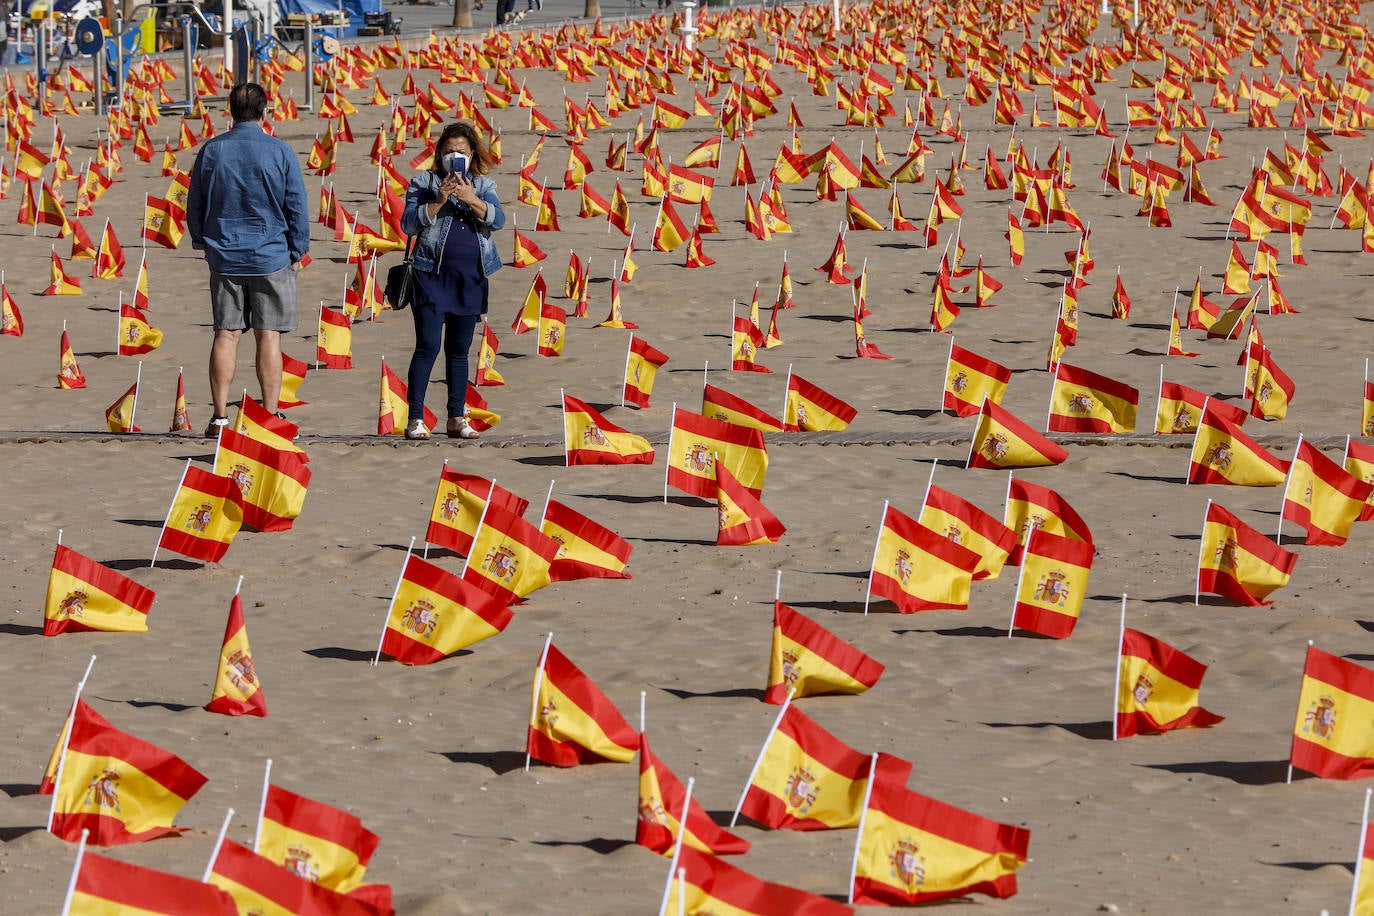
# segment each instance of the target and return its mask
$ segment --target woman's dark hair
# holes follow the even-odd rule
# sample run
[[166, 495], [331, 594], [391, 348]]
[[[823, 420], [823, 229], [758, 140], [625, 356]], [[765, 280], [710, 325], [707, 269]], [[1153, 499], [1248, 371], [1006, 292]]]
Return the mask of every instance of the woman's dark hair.
[[436, 143], [434, 161], [430, 171], [442, 173], [441, 152], [448, 142], [458, 137], [467, 139], [472, 151], [469, 173], [476, 175], [483, 175], [489, 172], [491, 164], [490, 151], [473, 124], [466, 121], [458, 121], [449, 124], [445, 127]]
[[263, 87], [255, 83], [248, 82], [237, 85], [231, 90], [229, 97], [229, 108], [232, 119], [236, 122], [258, 121], [263, 118], [267, 103], [267, 97]]

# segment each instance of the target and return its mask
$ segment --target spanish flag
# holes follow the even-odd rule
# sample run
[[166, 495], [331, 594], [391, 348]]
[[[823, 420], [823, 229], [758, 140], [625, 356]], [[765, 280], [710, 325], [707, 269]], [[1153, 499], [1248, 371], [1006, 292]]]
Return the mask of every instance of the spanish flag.
[[134, 384], [105, 410], [105, 415], [108, 431], [114, 433], [136, 433], [143, 432], [133, 423], [136, 407], [139, 382], [136, 380]]
[[611, 423], [589, 405], [569, 395], [563, 394], [563, 409], [565, 440], [565, 458], [567, 466], [599, 464], [652, 464], [655, 452], [646, 439], [631, 433]]
[[[650, 749], [646, 736], [641, 734], [637, 817], [636, 821], [635, 842], [661, 855], [671, 856], [680, 832], [684, 847], [714, 855], [738, 855], [746, 853], [751, 845], [748, 840], [730, 833], [716, 824], [696, 799], [687, 800], [686, 787], [678, 778]], [[687, 806], [685, 833], [682, 825], [684, 802]]]
[[565, 310], [551, 303], [546, 303], [541, 309], [539, 313], [537, 355], [545, 357], [557, 357], [562, 355], [567, 333], [567, 314]]
[[247, 635], [241, 597], [236, 591], [232, 600], [221, 650], [212, 698], [205, 708], [211, 712], [232, 716], [247, 715], [267, 717], [265, 698], [252, 655]]
[[66, 275], [60, 258], [54, 249], [51, 253], [50, 274], [50, 285], [40, 294], [46, 296], [69, 295], [81, 295], [81, 287], [79, 279]]
[[1030, 830], [999, 823], [903, 788], [902, 783], [881, 774], [875, 781], [861, 825], [850, 899], [857, 904], [908, 905], [961, 897], [976, 893], [999, 899], [1013, 896], [1017, 891], [1017, 869], [1027, 863]]
[[234, 431], [276, 449], [298, 453], [308, 461], [303, 450], [294, 444], [298, 431], [298, 426], [271, 412], [245, 393], [241, 399], [236, 417], [230, 428]]
[[1198, 429], [1203, 411], [1209, 402], [1208, 396], [1202, 392], [1178, 383], [1161, 380], [1156, 415], [1155, 434], [1180, 434], [1195, 433]]
[[880, 753], [876, 759], [849, 746], [824, 729], [793, 704], [786, 703], [762, 747], [738, 812], [766, 827], [804, 831], [848, 828], [858, 826], [868, 781], [875, 771], [889, 774], [896, 782], [905, 783], [913, 765], [895, 756]]
[[1374, 438], [1374, 382], [1366, 380], [1364, 384], [1361, 410], [1360, 435], [1367, 438]]
[[[674, 163], [669, 163], [666, 189], [668, 199], [674, 202], [696, 204], [712, 199], [714, 179], [688, 168]], [[720, 142], [717, 136], [716, 143]]]
[[643, 338], [632, 335], [628, 347], [623, 394], [623, 401], [643, 409], [649, 407], [649, 401], [656, 374], [669, 360], [668, 356], [645, 342]]
[[343, 312], [331, 309], [321, 308], [318, 322], [316, 361], [328, 368], [339, 369], [351, 369], [351, 319]]
[[712, 419], [678, 408], [674, 412], [668, 450], [667, 483], [691, 495], [711, 499], [716, 495], [715, 461], [722, 461], [742, 486], [756, 496], [761, 495], [768, 464], [762, 431]]
[[57, 773], [50, 831], [68, 842], [80, 842], [82, 830], [90, 830], [89, 843], [110, 846], [144, 841], [185, 829], [172, 826], [172, 821], [185, 803], [205, 784], [207, 778], [171, 753], [83, 714], [90, 707], [77, 704]]
[[540, 532], [558, 542], [558, 552], [550, 567], [551, 581], [565, 581], [583, 578], [632, 578], [624, 570], [633, 548], [631, 544], [619, 535], [582, 514], [555, 500], [549, 500], [540, 528]]
[[1048, 431], [1074, 433], [1125, 433], [1134, 431], [1139, 394], [1138, 390], [1111, 378], [1061, 362], [1057, 365], [1052, 388]]
[[625, 321], [623, 317], [622, 302], [620, 291], [620, 280], [614, 277], [611, 279], [610, 298], [610, 311], [607, 319], [595, 326], [620, 329], [635, 329], [639, 327], [636, 323]]
[[243, 523], [243, 509], [240, 489], [233, 481], [192, 465], [188, 463], [164, 524], [157, 547], [207, 562], [220, 562]]
[[[230, 908], [230, 913], [279, 914], [332, 914], [336, 916], [375, 916], [381, 911], [367, 902], [314, 883], [307, 876], [291, 871], [235, 842], [226, 838], [220, 844], [206, 883], [196, 886], [217, 888], [229, 896], [239, 909]], [[384, 885], [365, 885], [365, 889]]]
[[517, 335], [537, 329], [544, 304], [547, 300], [547, 284], [542, 276], [542, 267], [534, 277], [523, 301], [521, 308], [512, 324], [512, 329]]
[[473, 538], [486, 505], [490, 502], [517, 516], [522, 516], [528, 507], [528, 501], [482, 477], [457, 471], [445, 462], [436, 490], [426, 537], [427, 543], [447, 548], [465, 556], [471, 552]]
[[1206, 511], [1199, 553], [1199, 566], [1196, 585], [1197, 591], [1217, 594], [1247, 606], [1262, 606], [1270, 604], [1266, 599], [1269, 594], [1288, 583], [1297, 560], [1297, 554], [1285, 550], [1227, 510], [1209, 500]]
[[1117, 690], [1117, 708], [1114, 736], [1125, 737], [1142, 734], [1157, 734], [1178, 728], [1209, 727], [1222, 721], [1223, 717], [1214, 714], [1199, 706], [1198, 695], [1207, 667], [1174, 647], [1134, 629], [1126, 628], [1122, 632]]
[[70, 340], [68, 333], [64, 326], [60, 340], [60, 351], [58, 383], [60, 389], [65, 390], [85, 388], [86, 382], [84, 374], [79, 367]]
[[[1344, 469], [1353, 476], [1374, 485], [1374, 445], [1368, 445], [1348, 438], [1344, 463]], [[1374, 521], [1374, 495], [1370, 495], [1358, 521]]]
[[1243, 486], [1280, 486], [1286, 481], [1288, 465], [1271, 454], [1233, 424], [1209, 408], [1202, 414], [1192, 447], [1187, 482], [1191, 484], [1225, 484]]
[[0, 282], [0, 335], [22, 337], [24, 328], [22, 315], [16, 303], [8, 292], [4, 284]]
[[1253, 386], [1251, 416], [1266, 420], [1284, 419], [1295, 392], [1295, 385], [1292, 380], [1274, 361], [1271, 350], [1266, 347], [1261, 349], [1257, 362]]
[[771, 369], [755, 363], [758, 351], [765, 343], [763, 331], [746, 316], [735, 316], [733, 320], [732, 333], [732, 371], [740, 371], [770, 373]]
[[1032, 531], [1043, 531], [1092, 544], [1093, 539], [1089, 527], [1067, 501], [1052, 489], [1009, 476], [1007, 499], [1004, 523], [1017, 534], [1018, 541], [1006, 565], [1019, 565], [1027, 542]]
[[239, 488], [242, 495], [245, 523], [262, 532], [289, 530], [301, 511], [312, 475], [304, 454], [276, 449], [227, 428], [220, 431], [214, 469], [216, 476], [228, 476]]
[[1374, 671], [1309, 645], [1307, 653], [1293, 734], [1290, 762], [1292, 767], [1329, 779], [1354, 779], [1374, 776]]
[[155, 592], [119, 573], [60, 544], [56, 548], [48, 582], [44, 611], [44, 636], [52, 636], [64, 632], [86, 631], [143, 632], [147, 631], [147, 616], [155, 597]]
[[[380, 395], [377, 428], [377, 436], [403, 435], [409, 422], [408, 389], [406, 385], [394, 371], [390, 370], [383, 359], [381, 365]], [[439, 422], [437, 418], [426, 405], [423, 410], [423, 420], [427, 429], [434, 430]]]
[[717, 546], [746, 546], [777, 542], [787, 530], [777, 517], [761, 503], [759, 499], [738, 483], [721, 462], [716, 462], [718, 522]]
[[63, 912], [83, 916], [103, 916], [107, 914], [155, 914], [159, 916], [180, 916], [191, 912], [202, 916], [236, 916], [240, 912], [230, 894], [210, 884], [84, 851], [79, 860], [79, 869]]
[[1307, 530], [1307, 545], [1340, 546], [1346, 542], [1354, 522], [1358, 520], [1374, 489], [1374, 485], [1354, 476], [1300, 437], [1285, 488], [1282, 518], [1296, 522]]
[[965, 609], [968, 605], [972, 576], [981, 559], [977, 553], [924, 526], [892, 507], [886, 506], [880, 527], [869, 584], [869, 593], [893, 601], [901, 614], [937, 609]]
[[973, 436], [969, 456], [966, 462], [967, 468], [1007, 468], [1043, 466], [1060, 464], [1068, 458], [1067, 451], [1030, 427], [990, 399], [985, 397], [980, 413], [980, 418]]
[[996, 579], [1017, 544], [1016, 532], [972, 503], [946, 490], [932, 485], [928, 489], [919, 520], [920, 524], [943, 536], [954, 543], [967, 547], [979, 556], [979, 562], [973, 572], [973, 580]]
[[782, 428], [786, 431], [843, 431], [857, 415], [856, 408], [797, 375], [789, 372]]
[[546, 647], [535, 675], [534, 695], [527, 735], [527, 755], [560, 768], [601, 761], [630, 762], [639, 748], [640, 738], [601, 690], [556, 647], [549, 643]]
[[745, 400], [722, 389], [708, 383], [703, 386], [701, 414], [707, 418], [768, 432], [782, 431], [784, 427], [782, 421], [768, 414]]
[[513, 267], [524, 268], [543, 260], [548, 256], [530, 238], [524, 235], [517, 230], [513, 229], [514, 256], [511, 263]]
[[536, 590], [550, 584], [550, 567], [557, 554], [559, 545], [528, 522], [489, 500], [473, 540], [463, 577], [506, 604], [513, 603]]
[[145, 197], [144, 219], [141, 238], [157, 243], [165, 248], [175, 250], [179, 245], [184, 233], [184, 229], [178, 215], [179, 208], [171, 201], [149, 195]]
[[947, 362], [943, 409], [953, 411], [958, 417], [968, 417], [979, 413], [985, 398], [995, 404], [999, 404], [1004, 395], [1012, 374], [1010, 369], [955, 344], [952, 340]]
[[1058, 640], [1071, 635], [1081, 611], [1094, 552], [1094, 544], [1037, 530], [1030, 533], [1023, 552], [1012, 621], [1012, 628], [1023, 628]]
[[775, 601], [769, 671], [763, 701], [775, 705], [783, 704], [790, 693], [794, 698], [830, 694], [860, 694], [875, 685], [885, 669], [880, 662], [850, 645], [822, 626], [779, 601]]
[[380, 651], [408, 665], [421, 665], [434, 663], [462, 649], [502, 632], [513, 618], [512, 612], [483, 589], [417, 556], [408, 555], [389, 609]]
[[309, 403], [299, 398], [298, 393], [299, 386], [303, 383], [310, 366], [305, 362], [293, 358], [283, 352], [282, 357], [283, 364], [282, 377], [278, 406], [283, 410], [299, 406], [303, 406]]
[[99, 279], [117, 279], [123, 277], [123, 269], [126, 264], [126, 257], [110, 222], [107, 218], [102, 234], [97, 255], [93, 267], [92, 277]]
[[718, 857], [684, 845], [675, 858], [676, 871], [671, 875], [662, 911], [666, 913], [728, 913], [732, 916], [853, 916], [853, 908], [827, 898], [791, 887], [764, 881]]
[[480, 346], [474, 382], [476, 386], [504, 386], [505, 382], [502, 374], [493, 367], [497, 353], [498, 341], [496, 335], [484, 320], [481, 346]]
[[684, 244], [691, 234], [673, 205], [672, 198], [664, 196], [661, 200], [650, 245], [657, 251], [670, 252]]
[[308, 879], [320, 886], [345, 894], [361, 885], [367, 866], [379, 843], [379, 837], [365, 828], [359, 818], [343, 810], [289, 791], [274, 784], [265, 789], [261, 816], [258, 821], [255, 852], [295, 874]]

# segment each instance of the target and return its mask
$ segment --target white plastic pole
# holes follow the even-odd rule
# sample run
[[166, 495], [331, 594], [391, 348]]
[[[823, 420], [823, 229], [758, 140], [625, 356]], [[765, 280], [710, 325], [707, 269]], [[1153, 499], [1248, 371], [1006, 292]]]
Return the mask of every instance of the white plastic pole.
[[1195, 606], [1198, 606], [1200, 602], [1200, 579], [1202, 567], [1202, 562], [1206, 533], [1206, 527], [1207, 519], [1210, 514], [1210, 508], [1213, 502], [1209, 497], [1204, 513], [1204, 521], [1202, 533], [1200, 537], [1196, 576], [1195, 577]]
[[262, 827], [270, 784], [270, 775], [272, 767], [272, 758], [266, 758], [263, 787], [259, 809], [253, 849], [255, 853], [259, 851], [259, 847], [262, 836]]
[[686, 824], [695, 780], [693, 776], [688, 778], [682, 811], [679, 821], [679, 828], [675, 843], [666, 885], [658, 916], [666, 916], [669, 901], [671, 894], [672, 882], [678, 870], [678, 865], [686, 831]]
[[[1287, 768], [1286, 783], [1291, 785], [1294, 767], [1292, 763], [1293, 749], [1297, 737], [1295, 732], [1290, 743], [1290, 760]], [[1314, 644], [1312, 640], [1308, 640], [1308, 644], [1307, 652], [1305, 656], [1304, 673], [1306, 672], [1307, 664], [1310, 660], [1311, 654]], [[1301, 714], [1301, 692], [1300, 694], [1298, 710], [1298, 714]]]
[[81, 835], [75, 860], [68, 884], [60, 916], [67, 916], [70, 912], [80, 871], [86, 848], [90, 829], [83, 829]]
[[1013, 598], [1013, 609], [1008, 630], [1008, 638], [1012, 638], [1014, 634], [1017, 600], [1021, 591], [1021, 586], [1025, 576], [1027, 556], [1031, 549], [1033, 539], [1038, 529], [1033, 526], [1028, 531], [1018, 571], [1017, 586]]
[[1367, 788], [1365, 796], [1359, 836], [1349, 911], [1347, 916], [1355, 916], [1358, 891], [1362, 869], [1362, 863], [1366, 852], [1365, 841], [1369, 819], [1371, 796], [1374, 790]]
[[1111, 714], [1112, 732], [1112, 741], [1118, 740], [1118, 731], [1117, 710], [1120, 704], [1120, 690], [1121, 660], [1124, 647], [1124, 637], [1127, 595], [1123, 591], [1121, 607], [1119, 636], [1116, 663], [1116, 671], [1113, 686], [1114, 707]]
[[876, 769], [879, 755], [876, 751], [871, 757], [870, 768], [864, 794], [851, 868], [851, 878], [848, 894], [848, 903], [853, 906], [856, 877], [866, 815], [873, 789], [874, 782], [876, 778]]
[[[166, 514], [163, 525], [161, 530], [166, 530], [170, 522], [171, 515], [174, 509], [176, 496], [179, 492], [182, 485], [191, 465], [191, 459], [188, 458], [185, 465], [180, 479]], [[149, 567], [154, 568], [160, 543], [161, 533], [160, 531], [158, 541], [155, 545]]]
[[235, 812], [235, 808], [229, 807], [226, 812], [220, 831], [214, 844], [202, 878], [202, 883], [208, 883], [212, 874], [214, 865], [217, 859], [229, 828], [231, 819]]
[[[545, 665], [553, 634], [550, 630], [547, 636], [538, 665], [532, 694], [531, 711], [530, 721], [537, 721], [539, 692], [541, 691]], [[527, 749], [524, 767], [525, 772], [529, 772], [531, 760], [531, 755]]]
[[867, 583], [864, 607], [864, 613], [867, 617], [871, 596], [871, 589], [877, 556], [885, 523], [890, 501], [885, 500], [883, 511], [873, 553], [872, 559], [870, 565], [870, 573]]
[[[786, 698], [774, 722], [771, 726], [759, 753], [755, 760], [731, 819], [729, 826], [734, 829], [745, 798], [762, 761], [763, 755], [772, 739], [789, 707], [795, 692], [795, 688], [789, 690]], [[685, 823], [685, 818], [681, 823]]]
[[416, 538], [412, 536], [406, 552], [405, 558], [389, 603], [382, 631], [377, 650], [372, 661], [372, 666], [378, 665], [390, 617], [401, 585], [404, 580], [406, 571]]

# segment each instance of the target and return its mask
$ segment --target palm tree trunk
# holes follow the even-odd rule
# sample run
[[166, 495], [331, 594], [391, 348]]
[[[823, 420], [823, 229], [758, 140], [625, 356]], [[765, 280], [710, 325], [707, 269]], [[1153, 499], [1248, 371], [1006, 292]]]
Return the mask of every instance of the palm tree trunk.
[[584, 11], [584, 18], [594, 19], [601, 16], [601, 11], [600, 0], [585, 0]]
[[454, 0], [454, 12], [451, 24], [452, 28], [473, 28], [473, 21], [470, 0]]

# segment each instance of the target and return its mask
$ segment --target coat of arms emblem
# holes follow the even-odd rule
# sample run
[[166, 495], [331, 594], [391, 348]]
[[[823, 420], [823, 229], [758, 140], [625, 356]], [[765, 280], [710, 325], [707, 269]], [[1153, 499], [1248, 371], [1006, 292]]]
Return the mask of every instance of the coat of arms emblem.
[[700, 442], [689, 445], [684, 456], [683, 465], [686, 470], [702, 474], [709, 472], [713, 466], [713, 461], [711, 453], [707, 445]]
[[458, 488], [455, 487], [442, 497], [439, 506], [439, 513], [445, 522], [451, 522], [459, 516], [462, 510], [462, 505]]
[[59, 604], [57, 610], [58, 617], [77, 618], [82, 617], [85, 609], [85, 604], [89, 597], [87, 593], [81, 590], [75, 590], [66, 594]]
[[225, 661], [225, 671], [231, 683], [238, 689], [245, 692], [250, 689], [256, 689], [258, 685], [255, 668], [251, 656], [247, 652], [235, 649]]
[[212, 517], [212, 505], [206, 501], [192, 510], [186, 521], [186, 528], [197, 533], [205, 534]]
[[1070, 594], [1070, 587], [1067, 575], [1063, 570], [1051, 570], [1041, 577], [1036, 586], [1034, 593], [1034, 599], [1047, 604], [1063, 607], [1067, 604]]
[[969, 380], [967, 372], [963, 370], [959, 370], [950, 381], [950, 388], [956, 394], [963, 394], [967, 389], [969, 385]]
[[981, 449], [982, 454], [991, 461], [999, 462], [1005, 459], [1009, 452], [1009, 443], [1007, 437], [1001, 433], [996, 433], [986, 436]]
[[1132, 696], [1136, 703], [1141, 706], [1145, 706], [1153, 692], [1154, 688], [1154, 683], [1147, 673], [1141, 673], [1137, 679], [1132, 691]]
[[88, 783], [84, 804], [93, 805], [99, 808], [108, 808], [117, 813], [121, 812], [118, 793], [119, 771], [112, 767], [106, 767]]
[[253, 481], [253, 477], [250, 469], [245, 464], [239, 463], [232, 466], [227, 475], [234, 484], [239, 487], [242, 494], [246, 495], [252, 487]]
[[302, 844], [295, 843], [288, 846], [284, 858], [283, 866], [297, 876], [313, 882], [318, 882], [319, 876], [319, 864], [313, 861], [314, 856], [311, 850]]
[[785, 792], [788, 807], [800, 814], [805, 815], [817, 798], [819, 791], [815, 784], [816, 776], [810, 771], [804, 767], [797, 767], [792, 770], [785, 783]]
[[1071, 413], [1082, 416], [1090, 415], [1095, 410], [1096, 403], [1092, 397], [1086, 393], [1079, 392], [1072, 395], [1069, 401], [1068, 406]]
[[1215, 444], [1208, 448], [1203, 457], [1203, 463], [1219, 470], [1224, 471], [1228, 468], [1233, 458], [1233, 453], [1229, 443], [1221, 442]]
[[431, 637], [439, 620], [434, 603], [424, 599], [416, 599], [407, 607], [402, 616], [402, 627], [421, 638], [426, 639]]
[[904, 587], [908, 584], [914, 568], [910, 552], [904, 549], [899, 549], [893, 561], [892, 573], [899, 580]]
[[1303, 730], [1325, 741], [1330, 741], [1334, 735], [1337, 716], [1334, 697], [1327, 695], [1323, 695], [1311, 703], [1305, 715]]
[[518, 571], [519, 560], [510, 546], [504, 543], [489, 552], [483, 560], [482, 567], [487, 573], [504, 582], [512, 581]]
[[892, 875], [897, 878], [909, 892], [923, 884], [925, 875], [925, 867], [924, 858], [919, 855], [920, 846], [912, 840], [904, 838], [898, 841], [895, 848], [888, 854], [888, 860], [892, 868]]
[[609, 444], [609, 441], [603, 432], [594, 424], [590, 424], [583, 428], [583, 445], [605, 446]]

